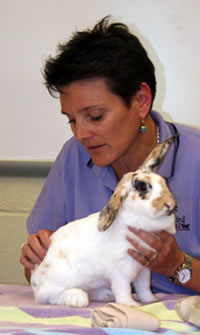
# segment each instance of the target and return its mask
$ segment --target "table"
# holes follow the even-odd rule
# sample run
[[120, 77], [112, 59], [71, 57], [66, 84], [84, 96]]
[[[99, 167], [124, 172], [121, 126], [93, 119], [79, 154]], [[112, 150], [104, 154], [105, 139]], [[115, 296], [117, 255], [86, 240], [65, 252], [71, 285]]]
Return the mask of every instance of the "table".
[[[90, 317], [92, 309], [103, 306], [105, 304], [95, 302], [91, 303], [87, 308], [79, 309], [61, 305], [39, 305], [34, 300], [30, 285], [14, 285], [0, 284], [0, 335], [23, 335], [27, 334], [32, 335], [70, 335], [74, 334], [79, 335], [144, 335], [153, 334], [152, 332], [130, 329], [104, 328], [92, 328], [90, 324]], [[174, 308], [175, 302], [183, 296], [171, 294], [158, 293], [159, 302], [142, 306], [138, 308], [145, 311], [149, 311], [160, 319], [160, 327], [157, 333], [167, 335], [182, 334], [186, 335], [191, 334], [200, 334], [200, 329], [195, 327], [191, 324], [183, 322], [178, 316]]]

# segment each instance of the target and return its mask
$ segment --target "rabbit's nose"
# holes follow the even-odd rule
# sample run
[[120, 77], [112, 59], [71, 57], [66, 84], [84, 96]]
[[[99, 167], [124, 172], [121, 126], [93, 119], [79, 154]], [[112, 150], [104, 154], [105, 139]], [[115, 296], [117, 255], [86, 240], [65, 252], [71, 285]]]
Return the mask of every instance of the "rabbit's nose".
[[175, 206], [171, 204], [167, 203], [164, 204], [167, 209], [167, 214], [170, 216], [173, 212], [175, 208]]

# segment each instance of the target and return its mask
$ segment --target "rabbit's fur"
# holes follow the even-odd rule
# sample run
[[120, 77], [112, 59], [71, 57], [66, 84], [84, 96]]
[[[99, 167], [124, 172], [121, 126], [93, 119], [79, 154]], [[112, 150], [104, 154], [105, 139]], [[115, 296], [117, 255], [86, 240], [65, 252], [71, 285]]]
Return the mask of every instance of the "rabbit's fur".
[[[156, 147], [137, 171], [125, 174], [116, 188], [108, 203], [101, 212], [92, 214], [85, 218], [70, 223], [58, 229], [51, 237], [51, 244], [44, 259], [40, 265], [36, 267], [32, 274], [31, 283], [36, 300], [38, 303], [64, 304], [76, 307], [86, 307], [91, 300], [102, 301], [114, 300], [118, 303], [134, 306], [139, 305], [133, 298], [131, 292], [131, 284], [134, 284], [138, 300], [144, 302], [156, 301], [150, 289], [150, 269], [140, 264], [129, 255], [127, 251], [131, 246], [126, 237], [130, 234], [128, 226], [139, 228], [152, 232], [165, 229], [171, 233], [175, 233], [175, 217], [173, 213], [175, 201], [165, 182], [164, 178], [153, 172], [157, 169], [165, 155], [171, 143], [175, 140], [175, 135]], [[140, 243], [145, 244], [138, 237], [134, 236]]]

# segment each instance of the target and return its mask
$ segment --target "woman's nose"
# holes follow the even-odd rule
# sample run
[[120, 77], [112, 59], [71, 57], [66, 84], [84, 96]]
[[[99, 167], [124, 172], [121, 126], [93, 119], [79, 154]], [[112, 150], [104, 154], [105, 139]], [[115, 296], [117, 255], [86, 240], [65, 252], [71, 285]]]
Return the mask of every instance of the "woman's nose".
[[91, 132], [87, 126], [82, 123], [80, 125], [76, 124], [74, 128], [74, 134], [76, 138], [80, 141], [85, 139], [91, 137]]

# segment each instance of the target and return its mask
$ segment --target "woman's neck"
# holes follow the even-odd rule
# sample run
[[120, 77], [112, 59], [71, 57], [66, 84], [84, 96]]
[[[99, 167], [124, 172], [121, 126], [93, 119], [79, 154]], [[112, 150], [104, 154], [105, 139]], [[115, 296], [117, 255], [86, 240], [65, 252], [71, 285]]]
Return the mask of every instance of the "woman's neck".
[[115, 161], [112, 165], [118, 179], [119, 180], [121, 179], [124, 174], [128, 172], [135, 171], [139, 168], [150, 153], [157, 144], [157, 131], [156, 126], [151, 116], [149, 115], [147, 119], [145, 124], [147, 127], [147, 132], [143, 134], [139, 133], [139, 129], [138, 132], [138, 136], [134, 139], [134, 144], [129, 152], [128, 152], [120, 159], [115, 163]]

